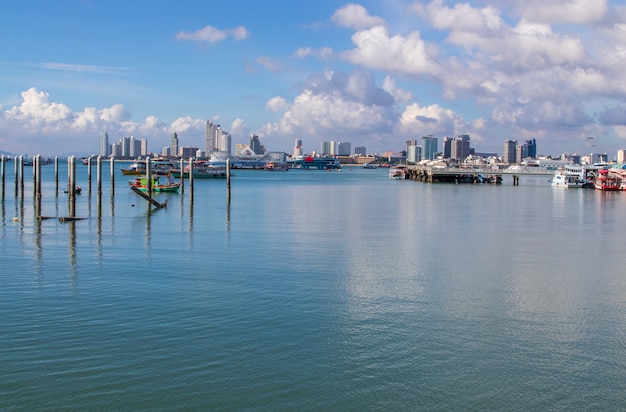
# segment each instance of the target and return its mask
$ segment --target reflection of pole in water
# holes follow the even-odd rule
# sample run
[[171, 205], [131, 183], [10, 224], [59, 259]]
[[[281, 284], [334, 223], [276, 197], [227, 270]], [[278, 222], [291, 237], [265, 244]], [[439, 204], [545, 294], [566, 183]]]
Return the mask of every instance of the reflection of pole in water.
[[76, 222], [72, 221], [69, 224], [69, 259], [70, 273], [70, 277], [72, 288], [76, 288], [77, 278], [77, 265], [76, 242]]
[[33, 168], [33, 174], [34, 184], [33, 191], [34, 189], [35, 209], [35, 214], [36, 218], [41, 217], [41, 161], [41, 155], [37, 155], [34, 157]]

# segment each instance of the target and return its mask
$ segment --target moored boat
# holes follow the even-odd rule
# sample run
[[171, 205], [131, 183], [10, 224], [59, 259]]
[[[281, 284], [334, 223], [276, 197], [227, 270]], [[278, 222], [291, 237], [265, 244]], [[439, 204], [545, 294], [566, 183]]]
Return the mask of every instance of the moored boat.
[[564, 170], [558, 170], [550, 181], [552, 187], [567, 188], [583, 188], [586, 182], [580, 178], [578, 174], [571, 174]]
[[288, 171], [289, 167], [287, 163], [267, 162], [265, 165], [264, 169], [268, 171]]
[[127, 167], [120, 167], [121, 172], [125, 175], [142, 175], [146, 174], [146, 166], [145, 162], [137, 162], [131, 164]]
[[[169, 176], [151, 176], [152, 184], [151, 184], [153, 192], [178, 192], [181, 185], [181, 182], [176, 182]], [[137, 189], [143, 192], [149, 192], [149, 184], [150, 182], [146, 176], [140, 176], [133, 180], [129, 180], [129, 186]]]
[[405, 165], [396, 165], [389, 168], [389, 178], [392, 179], [397, 180], [401, 180], [406, 179], [407, 166]]
[[[200, 161], [193, 164], [192, 175], [194, 179], [225, 179], [227, 176], [227, 170], [225, 162], [204, 161]], [[188, 165], [184, 167], [182, 175], [185, 178], [189, 178], [189, 167]], [[176, 178], [182, 177], [179, 169], [172, 170], [172, 175]]]
[[377, 166], [373, 164], [369, 163], [365, 163], [363, 166], [364, 169], [377, 169]]
[[598, 171], [598, 173], [594, 180], [594, 185], [595, 189], [605, 191], [616, 191], [620, 190], [621, 184], [621, 179], [618, 174], [612, 173], [608, 169], [603, 169]]

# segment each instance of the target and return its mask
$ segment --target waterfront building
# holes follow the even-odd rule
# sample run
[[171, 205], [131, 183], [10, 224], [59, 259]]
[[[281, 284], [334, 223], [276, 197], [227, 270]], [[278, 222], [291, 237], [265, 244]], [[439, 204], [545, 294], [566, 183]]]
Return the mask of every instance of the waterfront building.
[[354, 150], [354, 155], [359, 156], [366, 156], [366, 147], [364, 146], [356, 146]]
[[263, 145], [261, 143], [259, 139], [258, 135], [252, 134], [250, 138], [250, 147], [252, 151], [256, 154], [263, 154], [265, 153], [265, 149]]
[[171, 156], [178, 156], [179, 147], [179, 143], [177, 133], [173, 131], [170, 135], [170, 148], [169, 152]]
[[417, 145], [412, 145], [408, 147], [407, 152], [407, 162], [417, 163], [421, 161], [422, 159], [422, 147]]
[[506, 140], [504, 143], [503, 159], [504, 163], [511, 164], [515, 163], [516, 148], [517, 142], [514, 140]]
[[196, 147], [180, 147], [179, 150], [178, 156], [179, 156], [183, 158], [190, 158], [195, 157], [198, 150], [198, 148]]
[[109, 145], [108, 136], [107, 132], [102, 131], [101, 133], [100, 131], [99, 148], [99, 155], [103, 157], [108, 157], [111, 153], [111, 146]]
[[295, 139], [293, 154], [294, 157], [301, 157], [303, 156], [302, 145], [302, 140], [300, 139]]
[[349, 142], [341, 142], [336, 144], [336, 152], [333, 154], [340, 156], [350, 156], [351, 154], [351, 143]]
[[449, 137], [444, 137], [443, 144], [443, 158], [446, 159], [450, 159], [451, 157], [452, 144], [454, 140], [453, 138]]
[[617, 152], [617, 162], [620, 163], [626, 163], [626, 149], [619, 149]]
[[518, 145], [516, 146], [515, 157], [515, 162], [517, 163], [521, 163], [523, 159], [524, 159], [527, 157], [525, 151], [525, 146], [523, 145]]
[[148, 140], [146, 139], [140, 139], [140, 155], [143, 157], [147, 156], [148, 152]]
[[537, 156], [537, 151], [536, 140], [534, 139], [529, 139], [531, 140], [526, 140], [524, 144], [526, 157], [536, 158]]
[[422, 143], [422, 155], [423, 159], [431, 160], [435, 158], [438, 151], [438, 139], [432, 135], [431, 135], [421, 137]]
[[220, 125], [213, 124], [213, 121], [207, 121], [205, 131], [205, 140], [206, 152], [209, 153], [216, 151], [225, 152], [229, 154], [231, 153], [231, 138], [230, 134], [222, 130]]
[[320, 144], [320, 154], [323, 155], [329, 155], [334, 154], [334, 142], [332, 141], [322, 141]]

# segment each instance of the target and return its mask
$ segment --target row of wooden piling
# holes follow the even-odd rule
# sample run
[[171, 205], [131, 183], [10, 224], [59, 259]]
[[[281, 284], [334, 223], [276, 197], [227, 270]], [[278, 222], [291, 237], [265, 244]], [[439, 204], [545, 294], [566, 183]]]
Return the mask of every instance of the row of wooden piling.
[[[63, 221], [76, 220], [76, 198], [78, 186], [76, 176], [76, 156], [69, 156], [67, 160], [68, 168], [68, 177], [67, 190], [69, 202], [69, 216]], [[33, 159], [33, 191], [37, 216], [41, 216], [42, 176], [41, 172], [42, 160], [40, 155], [35, 155]], [[13, 157], [14, 171], [14, 183], [15, 197], [24, 197], [24, 156]], [[4, 201], [7, 175], [6, 168], [9, 158], [3, 155], [0, 159], [0, 193]], [[99, 197], [102, 193], [102, 182], [103, 176], [102, 172], [103, 162], [101, 156], [96, 156], [96, 189]], [[146, 171], [149, 188], [147, 198], [153, 205], [151, 159], [146, 157]], [[115, 158], [109, 158], [110, 172], [110, 191], [113, 196], [115, 189]], [[193, 173], [194, 159], [188, 159], [190, 196], [193, 201], [194, 184]], [[88, 157], [87, 162], [88, 193], [91, 194], [92, 188], [92, 157]], [[57, 196], [59, 189], [59, 159], [55, 156], [54, 161], [55, 189]], [[227, 198], [230, 199], [231, 178], [230, 169], [230, 161], [226, 161]], [[180, 159], [181, 183], [180, 190], [184, 193], [184, 179], [183, 175], [184, 159]]]

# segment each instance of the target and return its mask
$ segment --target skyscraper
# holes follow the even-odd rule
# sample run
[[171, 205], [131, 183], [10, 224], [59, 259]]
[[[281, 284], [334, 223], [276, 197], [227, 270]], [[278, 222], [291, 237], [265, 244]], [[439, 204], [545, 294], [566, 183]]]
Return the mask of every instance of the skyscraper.
[[178, 156], [179, 148], [179, 143], [178, 139], [177, 134], [176, 132], [172, 132], [170, 135], [170, 155], [173, 156]]
[[349, 142], [341, 142], [336, 144], [336, 152], [335, 154], [339, 156], [350, 156], [351, 154], [351, 143]]
[[303, 156], [302, 145], [302, 140], [300, 139], [296, 139], [295, 141], [293, 155], [294, 157], [298, 157]]
[[504, 143], [503, 161], [506, 163], [511, 164], [515, 163], [516, 152], [516, 148], [517, 142], [514, 140], [506, 140]]
[[430, 160], [434, 159], [437, 153], [438, 145], [438, 139], [431, 135], [421, 137], [422, 143], [422, 155], [423, 159], [427, 159]]
[[99, 155], [103, 157], [108, 157], [111, 153], [111, 146], [109, 145], [107, 132], [102, 131], [101, 133], [100, 131], [99, 151]]
[[526, 140], [524, 145], [525, 147], [526, 157], [536, 158], [537, 157], [537, 153], [536, 140], [534, 139], [529, 139], [531, 140]]
[[256, 154], [263, 154], [265, 153], [265, 149], [261, 143], [258, 136], [254, 134], [252, 134], [250, 138], [250, 147], [252, 151]]

